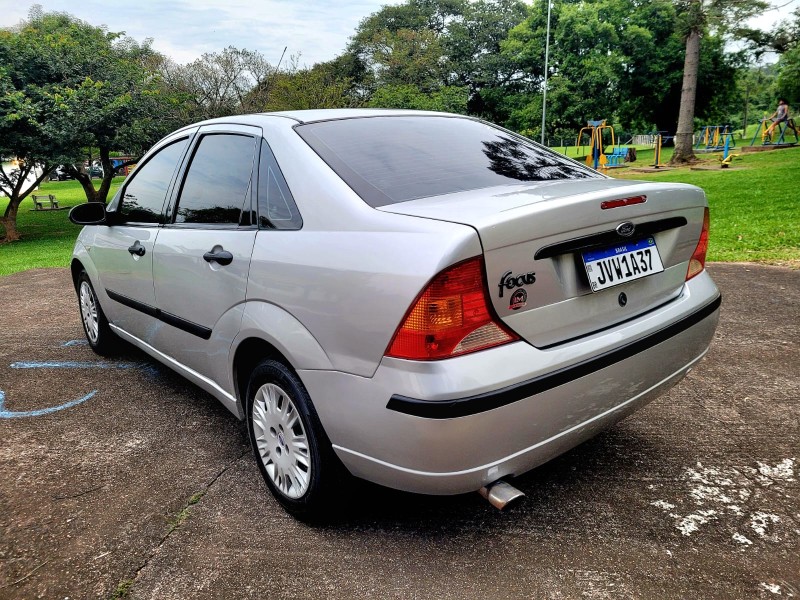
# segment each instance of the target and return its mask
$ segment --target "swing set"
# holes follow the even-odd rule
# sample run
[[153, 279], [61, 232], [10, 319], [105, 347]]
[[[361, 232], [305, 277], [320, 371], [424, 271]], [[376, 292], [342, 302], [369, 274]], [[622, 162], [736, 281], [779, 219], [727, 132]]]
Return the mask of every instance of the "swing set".
[[[586, 164], [596, 170], [601, 169], [620, 168], [628, 155], [629, 150], [627, 147], [617, 146], [613, 126], [606, 124], [606, 119], [601, 120], [590, 120], [585, 127], [581, 128], [576, 139], [576, 150], [579, 154], [586, 152]], [[611, 153], [603, 152], [607, 145], [606, 140], [610, 141]]]

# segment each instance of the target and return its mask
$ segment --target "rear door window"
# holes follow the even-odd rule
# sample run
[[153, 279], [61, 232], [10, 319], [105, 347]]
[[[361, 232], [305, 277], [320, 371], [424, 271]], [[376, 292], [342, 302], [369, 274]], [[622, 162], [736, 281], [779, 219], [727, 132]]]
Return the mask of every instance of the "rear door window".
[[210, 133], [203, 136], [196, 147], [183, 182], [175, 213], [174, 223], [228, 225], [240, 225], [243, 208], [249, 216], [250, 202], [250, 190], [255, 148], [255, 138], [247, 135]]
[[482, 122], [466, 118], [431, 116], [383, 116], [333, 120], [297, 126], [296, 131], [328, 164], [333, 170], [371, 206], [376, 207], [425, 197], [523, 182], [595, 178], [603, 177], [594, 171], [520, 136]]

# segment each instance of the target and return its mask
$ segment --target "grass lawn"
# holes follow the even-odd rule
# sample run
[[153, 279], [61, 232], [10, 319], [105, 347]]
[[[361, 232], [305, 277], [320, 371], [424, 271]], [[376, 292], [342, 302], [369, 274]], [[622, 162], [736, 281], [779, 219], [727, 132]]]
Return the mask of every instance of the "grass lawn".
[[[709, 261], [748, 261], [787, 265], [800, 269], [800, 200], [797, 190], [800, 179], [800, 147], [783, 150], [746, 154], [735, 160], [731, 169], [718, 169], [715, 155], [700, 155], [714, 171], [696, 171], [685, 168], [649, 173], [633, 173], [628, 169], [610, 170], [611, 175], [618, 178], [688, 183], [700, 186], [706, 191], [711, 209], [711, 228]], [[68, 221], [67, 210], [32, 212], [33, 201], [26, 197], [20, 208], [17, 224], [24, 240], [10, 244], [0, 244], [0, 276], [36, 267], [67, 266], [79, 228]], [[86, 201], [82, 188], [76, 181], [44, 183], [38, 193], [55, 194], [61, 207], [70, 207]], [[653, 162], [653, 149], [638, 147], [637, 160], [632, 166], [646, 166]], [[673, 150], [671, 146], [662, 150], [662, 162], [668, 162]], [[124, 179], [116, 178], [110, 196]], [[4, 210], [8, 201], [0, 197], [0, 211]], [[568, 156], [574, 157], [574, 148], [569, 148]], [[737, 142], [738, 149], [750, 142]]]
[[[28, 196], [20, 205], [17, 223], [18, 229], [23, 237], [20, 241], [9, 244], [0, 244], [0, 276], [28, 269], [43, 267], [68, 266], [75, 240], [80, 230], [79, 226], [73, 225], [68, 219], [68, 210], [33, 211], [33, 200]], [[36, 194], [54, 194], [61, 208], [68, 208], [87, 201], [83, 189], [76, 180], [44, 182]], [[113, 183], [109, 196], [110, 198], [125, 178], [119, 176]], [[0, 212], [4, 211], [9, 201], [5, 198], [0, 196]]]
[[[621, 178], [694, 184], [704, 189], [708, 197], [711, 214], [710, 246], [708, 257], [710, 261], [747, 261], [783, 264], [800, 269], [800, 198], [797, 193], [800, 173], [800, 147], [773, 151], [742, 154], [729, 169], [719, 169], [716, 155], [699, 155], [713, 171], [699, 171], [683, 168], [653, 173], [634, 173], [627, 169], [611, 170], [612, 176]], [[635, 165], [653, 163], [653, 150], [638, 151]], [[673, 148], [664, 148], [663, 162], [668, 162]]]

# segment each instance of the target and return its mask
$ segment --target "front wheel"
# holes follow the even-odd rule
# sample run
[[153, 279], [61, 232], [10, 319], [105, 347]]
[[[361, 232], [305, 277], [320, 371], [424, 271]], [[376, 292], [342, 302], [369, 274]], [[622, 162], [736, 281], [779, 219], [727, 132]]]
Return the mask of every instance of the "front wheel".
[[333, 500], [335, 483], [341, 475], [341, 466], [321, 425], [308, 393], [294, 372], [281, 362], [274, 360], [265, 360], [253, 372], [250, 378], [247, 393], [247, 419], [250, 442], [261, 473], [272, 494], [288, 512], [298, 518], [314, 520], [330, 514], [335, 504]]
[[88, 343], [96, 353], [103, 355], [111, 354], [116, 348], [118, 339], [109, 326], [108, 321], [102, 309], [86, 272], [82, 270], [78, 279], [78, 296], [81, 319], [83, 327]]

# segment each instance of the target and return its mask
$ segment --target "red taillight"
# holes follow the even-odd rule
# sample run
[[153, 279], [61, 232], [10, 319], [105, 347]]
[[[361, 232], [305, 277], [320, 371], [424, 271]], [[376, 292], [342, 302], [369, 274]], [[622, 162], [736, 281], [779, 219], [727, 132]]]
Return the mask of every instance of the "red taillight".
[[687, 271], [686, 282], [703, 271], [705, 267], [706, 257], [708, 248], [709, 228], [710, 223], [709, 214], [709, 209], [705, 208], [703, 224], [701, 235], [695, 250], [689, 262], [689, 266]]
[[478, 257], [463, 262], [446, 269], [434, 278], [418, 297], [406, 315], [395, 334], [385, 354], [391, 357], [419, 360], [433, 360], [461, 355], [514, 341], [519, 339], [499, 323], [490, 309], [484, 280], [482, 259]]

